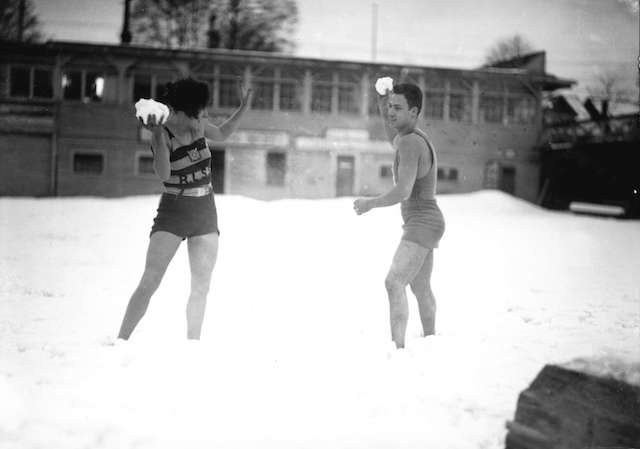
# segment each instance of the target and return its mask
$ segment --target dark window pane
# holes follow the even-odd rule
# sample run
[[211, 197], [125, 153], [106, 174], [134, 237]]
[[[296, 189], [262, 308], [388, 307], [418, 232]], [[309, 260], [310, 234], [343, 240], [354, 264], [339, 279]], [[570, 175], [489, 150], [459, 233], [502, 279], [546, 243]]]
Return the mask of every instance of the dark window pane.
[[89, 174], [101, 174], [103, 170], [103, 154], [85, 154], [79, 153], [74, 155], [73, 165], [73, 169], [74, 173]]
[[392, 178], [392, 166], [388, 165], [384, 165], [380, 167], [380, 171], [379, 174], [381, 178]]
[[285, 181], [286, 165], [285, 153], [267, 153], [267, 185], [278, 186], [283, 186]]
[[338, 108], [339, 112], [344, 113], [359, 113], [358, 94], [358, 86], [354, 85], [349, 85], [347, 86], [340, 86], [338, 90]]
[[12, 67], [10, 73], [10, 95], [17, 97], [29, 97], [30, 75], [30, 68]]
[[147, 99], [152, 98], [152, 79], [151, 75], [139, 74], [134, 75], [133, 97], [133, 101], [136, 102], [140, 99], [143, 98]]
[[218, 107], [234, 108], [240, 105], [240, 101], [238, 91], [238, 81], [235, 79], [225, 78], [219, 79], [219, 103]]
[[105, 78], [103, 74], [98, 72], [89, 72], [86, 76], [85, 89], [85, 93], [84, 97], [85, 101], [99, 102], [103, 101], [104, 93]]
[[443, 119], [444, 113], [444, 93], [434, 92], [427, 92], [425, 96], [424, 113], [425, 117], [429, 118], [438, 119]]
[[66, 99], [78, 100], [81, 99], [81, 85], [82, 73], [79, 71], [68, 71], [63, 74], [62, 78], [63, 98]]
[[323, 84], [314, 84], [312, 88], [312, 103], [311, 107], [312, 111], [317, 112], [331, 112], [332, 92], [332, 86]]
[[51, 70], [39, 69], [34, 69], [34, 75], [33, 96], [39, 98], [53, 98], [53, 73]]
[[454, 94], [450, 94], [449, 115], [449, 119], [453, 121], [463, 121], [467, 119], [466, 109], [465, 94]]
[[254, 86], [255, 91], [253, 97], [252, 108], [262, 110], [273, 110], [274, 85], [274, 81], [255, 81]]
[[297, 111], [301, 109], [301, 101], [300, 99], [302, 90], [301, 85], [297, 83], [287, 82], [281, 82], [280, 87], [280, 110], [287, 111]]
[[498, 97], [481, 97], [480, 108], [482, 116], [485, 122], [497, 123], [501, 123], [503, 119], [503, 102], [502, 98]]
[[153, 164], [153, 156], [149, 155], [140, 155], [138, 158], [138, 174], [154, 174], [155, 172]]

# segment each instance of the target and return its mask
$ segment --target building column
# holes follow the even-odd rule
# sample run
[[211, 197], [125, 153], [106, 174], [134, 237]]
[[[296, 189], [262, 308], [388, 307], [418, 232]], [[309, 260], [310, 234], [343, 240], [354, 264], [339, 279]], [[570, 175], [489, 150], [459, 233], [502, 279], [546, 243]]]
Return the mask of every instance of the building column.
[[312, 80], [311, 71], [306, 68], [303, 81], [302, 104], [302, 110], [304, 114], [311, 114], [311, 106], [312, 96], [311, 92], [312, 88]]
[[273, 110], [277, 112], [280, 110], [280, 89], [281, 69], [278, 67], [276, 67], [274, 73], [274, 87]]
[[421, 107], [421, 111], [425, 111], [426, 101], [426, 87], [427, 87], [425, 78], [424, 73], [421, 72], [418, 77], [418, 84], [421, 91], [423, 95], [423, 99]]
[[368, 116], [368, 107], [370, 100], [369, 96], [370, 94], [370, 90], [369, 88], [371, 80], [368, 72], [364, 72], [361, 78], [361, 90], [360, 88], [361, 93], [360, 98], [361, 96], [360, 107], [360, 114], [363, 118]]
[[[243, 72], [243, 88], [245, 91], [252, 87], [252, 76], [251, 67], [248, 65], [246, 65]], [[251, 110], [251, 104], [249, 104], [247, 109]]]
[[451, 90], [450, 85], [450, 81], [446, 79], [445, 83], [443, 103], [443, 118], [444, 122], [449, 122], [450, 100], [450, 92]]
[[508, 89], [505, 84], [504, 90], [503, 88], [502, 99], [503, 111], [502, 124], [507, 126], [508, 122]]
[[332, 79], [332, 86], [331, 93], [332, 91], [331, 106], [331, 115], [338, 115], [338, 106], [339, 98], [338, 100], [339, 80], [339, 75], [337, 72], [333, 72]]
[[479, 121], [479, 116], [480, 94], [480, 89], [478, 81], [474, 79], [472, 87], [472, 92], [471, 115], [471, 120], [472, 124], [477, 124]]

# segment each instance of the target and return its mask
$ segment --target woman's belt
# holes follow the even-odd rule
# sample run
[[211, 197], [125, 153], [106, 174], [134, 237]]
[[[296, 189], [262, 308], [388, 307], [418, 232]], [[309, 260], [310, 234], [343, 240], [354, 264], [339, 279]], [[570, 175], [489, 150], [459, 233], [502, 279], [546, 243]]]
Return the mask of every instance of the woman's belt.
[[178, 196], [182, 196], [197, 197], [205, 196], [213, 192], [213, 189], [211, 184], [203, 186], [186, 188], [172, 187], [165, 186], [165, 193], [173, 194]]

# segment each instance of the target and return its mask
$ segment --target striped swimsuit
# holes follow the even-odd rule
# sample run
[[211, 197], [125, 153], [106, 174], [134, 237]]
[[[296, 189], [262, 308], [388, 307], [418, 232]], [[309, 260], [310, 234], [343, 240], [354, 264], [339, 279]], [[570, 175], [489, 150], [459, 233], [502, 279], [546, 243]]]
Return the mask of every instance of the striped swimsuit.
[[[444, 218], [435, 198], [437, 178], [437, 160], [435, 151], [424, 132], [414, 129], [414, 133], [423, 138], [432, 156], [433, 163], [426, 175], [415, 180], [410, 197], [401, 202], [401, 214], [404, 222], [402, 239], [411, 241], [429, 249], [437, 248], [445, 230]], [[394, 176], [397, 180], [398, 173], [399, 155], [397, 149], [394, 164]]]
[[[211, 180], [211, 154], [204, 136], [187, 145], [183, 145], [173, 149], [173, 144], [170, 153], [170, 178], [163, 183], [165, 190], [161, 197], [152, 229], [151, 234], [158, 231], [165, 231], [184, 238], [213, 233], [219, 233], [217, 218], [217, 213]], [[172, 144], [175, 137], [168, 128], [164, 127]]]

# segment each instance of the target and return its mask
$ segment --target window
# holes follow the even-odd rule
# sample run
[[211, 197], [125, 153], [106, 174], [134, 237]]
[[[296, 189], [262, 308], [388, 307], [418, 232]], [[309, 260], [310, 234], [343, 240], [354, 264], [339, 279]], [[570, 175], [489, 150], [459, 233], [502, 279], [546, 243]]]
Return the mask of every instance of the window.
[[103, 100], [104, 94], [104, 88], [105, 78], [103, 74], [99, 72], [88, 72], [85, 76], [85, 85], [83, 101], [100, 102]]
[[14, 97], [30, 97], [30, 69], [25, 67], [12, 67], [10, 73], [10, 95]]
[[235, 108], [240, 105], [239, 88], [242, 78], [243, 68], [239, 66], [225, 65], [220, 65], [218, 68], [218, 81], [217, 106], [221, 108]]
[[297, 111], [301, 110], [302, 86], [303, 72], [293, 69], [288, 69], [282, 68], [280, 74], [279, 109], [283, 111]]
[[389, 179], [393, 177], [392, 166], [390, 165], [382, 165], [379, 170], [379, 174], [380, 178]]
[[104, 158], [102, 154], [96, 153], [75, 153], [73, 160], [73, 172], [80, 174], [100, 174], [103, 172]]
[[153, 98], [152, 91], [152, 75], [142, 74], [134, 74], [133, 99], [133, 103], [137, 102], [140, 98]]
[[49, 69], [28, 67], [11, 67], [9, 75], [9, 95], [13, 97], [38, 98], [46, 99], [53, 98], [53, 71]]
[[53, 98], [53, 73], [51, 70], [43, 69], [39, 69], [35, 68], [33, 72], [33, 97], [38, 98]]
[[480, 102], [480, 115], [485, 122], [496, 123], [502, 123], [503, 119], [503, 98], [495, 96], [482, 96]]
[[286, 157], [285, 153], [277, 152], [269, 152], [267, 155], [267, 185], [274, 186], [284, 186], [285, 182], [286, 166]]
[[153, 163], [154, 160], [152, 155], [144, 154], [139, 154], [137, 157], [137, 174], [142, 175], [151, 174], [155, 174]]
[[87, 102], [101, 102], [104, 97], [105, 77], [103, 73], [94, 71], [87, 72], [80, 70], [68, 70], [63, 73], [62, 80], [63, 98], [67, 100], [81, 100]]
[[438, 167], [437, 176], [438, 180], [443, 181], [458, 181], [458, 169], [456, 168], [442, 167]]
[[442, 120], [444, 116], [444, 93], [442, 92], [427, 91], [425, 94], [424, 115], [426, 118], [437, 119]]
[[529, 96], [528, 97], [522, 96], [518, 96], [516, 97], [509, 97], [507, 103], [507, 115], [509, 123], [524, 124], [533, 122], [536, 112], [536, 104], [535, 99]]
[[238, 82], [233, 79], [221, 79], [219, 82], [219, 106], [223, 108], [234, 108], [240, 105], [240, 100], [237, 89], [238, 89]]
[[332, 109], [333, 81], [333, 74], [329, 71], [320, 71], [313, 73], [311, 103], [311, 110], [315, 112], [331, 113]]
[[62, 76], [63, 98], [67, 100], [80, 100], [82, 93], [82, 71], [65, 71]]
[[452, 121], [463, 121], [468, 120], [469, 116], [467, 106], [467, 96], [463, 93], [451, 92], [449, 98], [449, 119]]
[[360, 108], [359, 101], [360, 97], [359, 93], [360, 87], [360, 77], [359, 73], [343, 72], [338, 73], [338, 113], [346, 113], [355, 114], [359, 113]]
[[275, 82], [274, 69], [262, 69], [258, 69], [253, 72], [253, 77], [252, 82], [254, 90], [252, 105], [252, 109], [263, 110], [273, 110], [274, 106]]

